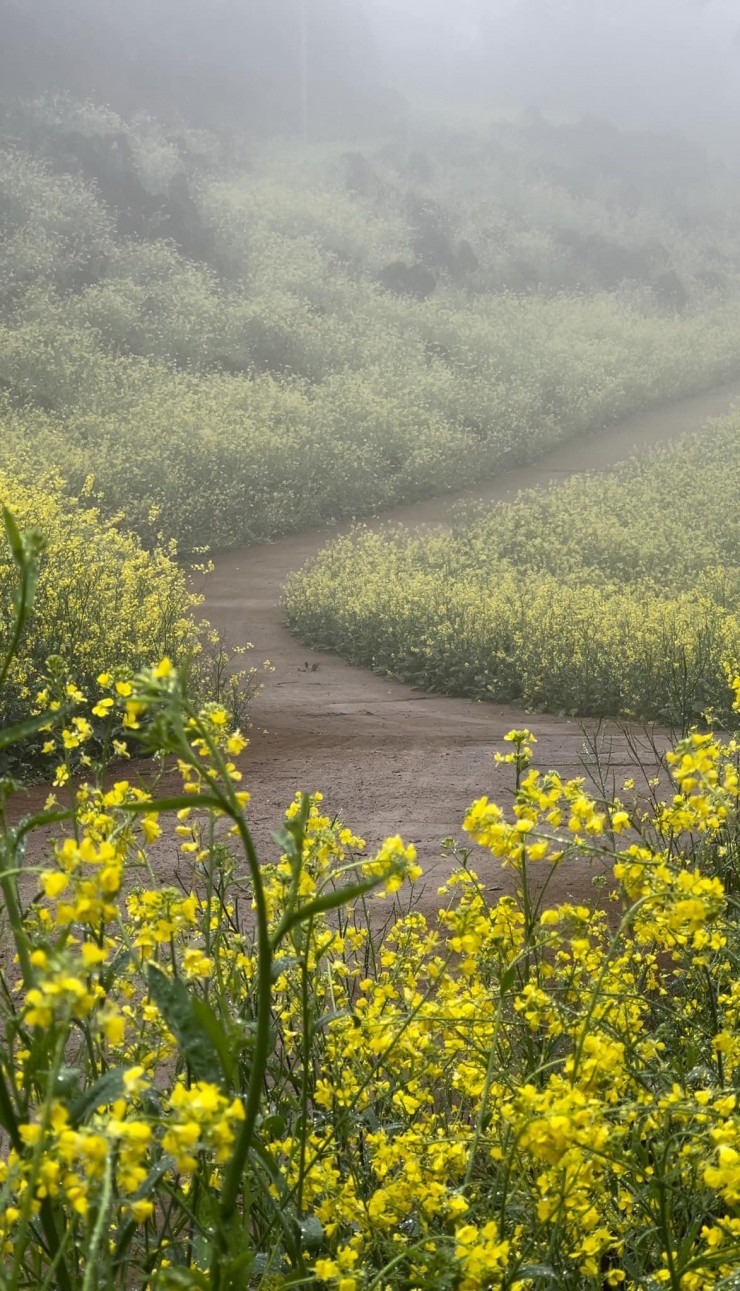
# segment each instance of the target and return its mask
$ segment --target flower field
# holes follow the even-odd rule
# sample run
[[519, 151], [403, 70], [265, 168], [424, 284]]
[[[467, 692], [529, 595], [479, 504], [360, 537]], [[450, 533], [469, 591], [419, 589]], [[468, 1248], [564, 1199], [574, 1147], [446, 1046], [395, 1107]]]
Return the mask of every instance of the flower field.
[[[393, 831], [375, 851], [325, 806], [310, 760], [263, 849], [264, 809], [250, 798], [247, 709], [256, 684], [200, 615], [205, 553], [378, 512], [394, 503], [461, 488], [647, 405], [717, 385], [740, 373], [740, 239], [733, 173], [678, 137], [624, 132], [597, 120], [441, 123], [416, 114], [363, 145], [218, 134], [61, 97], [0, 107], [0, 1291], [716, 1291], [737, 1291], [740, 1245], [740, 746], [730, 735], [740, 715], [740, 413], [642, 461], [458, 516], [453, 532], [354, 529], [288, 580], [288, 624], [303, 640], [424, 688], [564, 713], [646, 717], [675, 727], [668, 794], [595, 796], [584, 780], [537, 768], [535, 733], [514, 729], [497, 757], [511, 776], [510, 801], [474, 800], [461, 823], [466, 842], [441, 841], [445, 876], [430, 904], [425, 855]], [[286, 742], [316, 749], [315, 708], [332, 689], [302, 654], [281, 672], [283, 731], [262, 731], [273, 805]], [[286, 641], [263, 578], [246, 587], [248, 553], [238, 553], [210, 603], [241, 631], [251, 611]], [[380, 764], [379, 724], [360, 742], [335, 738], [351, 776], [370, 748]], [[375, 714], [331, 694], [332, 735]], [[550, 891], [570, 872], [592, 900], [554, 904]], [[383, 771], [411, 785], [401, 743]], [[31, 773], [50, 782], [40, 795], [20, 783]], [[511, 871], [511, 896], [497, 888], [501, 868]]]
[[[176, 551], [198, 562], [204, 548], [228, 548], [465, 485], [643, 405], [720, 382], [737, 373], [740, 333], [740, 246], [718, 174], [700, 184], [681, 170], [686, 210], [681, 220], [662, 206], [658, 189], [617, 205], [595, 181], [588, 201], [573, 194], [559, 172], [546, 179], [541, 141], [527, 127], [501, 134], [499, 153], [473, 128], [462, 157], [453, 138], [419, 125], [417, 143], [430, 154], [426, 169], [402, 150], [374, 146], [369, 160], [328, 145], [259, 144], [252, 153], [205, 132], [171, 133], [146, 115], [127, 121], [105, 107], [53, 98], [0, 111], [0, 496], [28, 524], [40, 524], [48, 540], [29, 653], [7, 680], [3, 712], [14, 719], [46, 684], [49, 658], [74, 667], [80, 686], [113, 665], [135, 668], [164, 654], [178, 662], [197, 647], [202, 685], [223, 686], [224, 660], [212, 635], [191, 625], [197, 606], [176, 566]], [[406, 291], [397, 267], [415, 263], [426, 288]], [[0, 567], [0, 594], [7, 596], [7, 567]], [[682, 287], [665, 294], [668, 271]], [[560, 706], [579, 706], [566, 687]], [[699, 201], [704, 223], [688, 218]]]
[[[378, 147], [367, 165], [376, 179], [361, 192], [341, 148], [260, 145], [248, 158], [211, 135], [172, 136], [148, 117], [126, 122], [107, 109], [55, 100], [18, 109], [0, 128], [0, 423], [0, 464], [15, 472], [28, 456], [56, 469], [74, 497], [92, 477], [97, 501], [106, 515], [121, 513], [148, 546], [175, 537], [181, 551], [235, 546], [457, 487], [533, 457], [555, 442], [610, 422], [643, 405], [714, 385], [737, 374], [740, 345], [740, 245], [720, 189], [683, 180], [688, 214], [680, 220], [661, 209], [657, 194], [644, 193], [637, 209], [599, 193], [580, 200], [560, 180], [544, 181], [540, 145], [523, 131], [501, 141], [509, 161], [494, 161], [485, 137], [472, 133], [457, 161], [452, 138], [429, 144], [430, 177], [419, 179], [401, 154], [392, 163]], [[417, 261], [430, 295], [411, 294], [388, 271]], [[705, 205], [703, 222], [688, 217], [695, 201]], [[665, 295], [666, 272], [679, 284]]]
[[[253, 687], [254, 672], [227, 668], [227, 652], [207, 623], [196, 616], [203, 597], [189, 589], [186, 575], [177, 563], [175, 545], [146, 550], [135, 535], [102, 518], [88, 500], [71, 501], [53, 473], [34, 486], [8, 472], [0, 471], [0, 507], [11, 505], [18, 524], [38, 541], [34, 604], [29, 607], [24, 651], [11, 657], [0, 697], [0, 721], [9, 724], [24, 720], [37, 705], [39, 692], [59, 700], [74, 669], [75, 687], [87, 688], [104, 669], [131, 671], [164, 654], [186, 666], [193, 692], [220, 698], [231, 711], [242, 709]], [[10, 546], [5, 540], [0, 547], [0, 654], [12, 646], [14, 627], [13, 607], [17, 596], [15, 567]], [[84, 721], [71, 748], [80, 748], [99, 733], [101, 712]], [[38, 757], [38, 743], [30, 730], [22, 755]], [[0, 769], [11, 751], [0, 746]]]
[[576, 478], [463, 519], [452, 534], [399, 529], [371, 532], [360, 530], [327, 546], [311, 564], [290, 578], [286, 591], [287, 622], [305, 641], [425, 688], [493, 700], [514, 700], [534, 709], [580, 714], [633, 716], [666, 722], [684, 730], [708, 709], [727, 720], [725, 664], [740, 659], [738, 532], [735, 500], [740, 492], [740, 421], [736, 414], [686, 440], [603, 475]]
[[[549, 1284], [578, 1291], [731, 1288], [740, 1257], [738, 898], [740, 888], [738, 747], [691, 733], [669, 758], [675, 794], [646, 813], [633, 800], [595, 801], [580, 782], [537, 771], [531, 732], [512, 731], [506, 756], [515, 795], [508, 811], [482, 797], [464, 820], [471, 847], [439, 892], [439, 915], [427, 921], [413, 906], [422, 868], [412, 846], [393, 836], [371, 857], [352, 830], [322, 813], [320, 796], [299, 796], [288, 806], [273, 854], [257, 859], [249, 830], [249, 797], [233, 761], [246, 743], [217, 702], [193, 708], [167, 658], [125, 681], [102, 674], [86, 695], [74, 688], [38, 715], [51, 743], [66, 745], [93, 708], [105, 704], [141, 748], [176, 760], [179, 786], [165, 795], [105, 779], [103, 766], [90, 763], [88, 779], [14, 825], [1, 806], [0, 883], [15, 960], [2, 966], [0, 1066], [0, 1230], [5, 1288], [216, 1290], [249, 1287], [526, 1289]], [[588, 862], [609, 880], [600, 907], [547, 903], [547, 878], [555, 868]], [[154, 879], [151, 850], [174, 827], [182, 854], [178, 888]], [[36, 829], [51, 826], [57, 839], [49, 860], [18, 878], [23, 850]], [[483, 876], [492, 860], [517, 872], [518, 895], [491, 900]], [[14, 548], [21, 587], [32, 585], [35, 541], [20, 534]], [[400, 902], [383, 938], [369, 934], [377, 901]], [[7, 748], [20, 732], [5, 726], [0, 737]]]

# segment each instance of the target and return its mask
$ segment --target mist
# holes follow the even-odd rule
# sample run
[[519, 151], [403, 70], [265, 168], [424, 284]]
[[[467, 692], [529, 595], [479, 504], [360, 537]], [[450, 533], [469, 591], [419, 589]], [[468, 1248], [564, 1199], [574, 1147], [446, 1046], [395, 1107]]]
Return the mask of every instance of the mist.
[[431, 96], [441, 93], [450, 100], [475, 101], [506, 110], [525, 105], [556, 114], [598, 114], [634, 128], [641, 125], [662, 130], [682, 128], [707, 138], [740, 122], [740, 15], [734, 0], [605, 0], [396, 0], [376, 0], [366, 7], [388, 79]]
[[448, 112], [474, 107], [506, 113], [529, 107], [558, 117], [597, 114], [629, 127], [687, 131], [707, 141], [731, 138], [740, 123], [740, 18], [734, 0], [483, 0], [236, 0], [132, 2], [123, 9], [107, 0], [38, 0], [32, 7], [21, 0], [2, 0], [0, 7], [2, 97], [63, 91], [104, 97], [118, 107], [148, 107], [210, 122], [250, 123], [262, 131], [288, 131], [307, 126], [300, 94], [307, 94], [310, 130], [326, 133], [381, 129], [410, 101], [443, 102]]

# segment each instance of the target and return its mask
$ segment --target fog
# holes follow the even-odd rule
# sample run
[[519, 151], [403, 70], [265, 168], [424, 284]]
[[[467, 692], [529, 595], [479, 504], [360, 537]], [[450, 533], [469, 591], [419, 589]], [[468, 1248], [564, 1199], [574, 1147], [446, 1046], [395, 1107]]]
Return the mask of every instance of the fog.
[[[279, 131], [303, 126], [320, 132], [378, 128], [410, 100], [433, 100], [448, 107], [484, 106], [507, 112], [525, 106], [557, 115], [598, 114], [630, 126], [687, 130], [709, 140], [730, 138], [740, 119], [740, 14], [736, 0], [463, 0], [179, 0], [134, 0], [123, 8], [107, 0], [0, 0], [0, 69], [3, 97], [60, 90], [106, 98], [118, 107], [177, 111], [187, 117]], [[306, 92], [309, 121], [300, 98]]]
[[481, 100], [504, 108], [522, 104], [569, 114], [596, 113], [631, 126], [643, 124], [664, 130], [678, 126], [706, 135], [740, 117], [740, 11], [736, 0], [554, 0], [374, 0], [367, 8], [389, 80], [427, 93]]

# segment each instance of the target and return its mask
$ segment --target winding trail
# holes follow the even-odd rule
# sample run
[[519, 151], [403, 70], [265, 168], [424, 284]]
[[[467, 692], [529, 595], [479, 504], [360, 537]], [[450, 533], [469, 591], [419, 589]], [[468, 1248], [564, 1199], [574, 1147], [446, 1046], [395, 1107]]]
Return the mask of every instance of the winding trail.
[[[618, 786], [636, 762], [628, 737], [617, 727], [548, 715], [531, 715], [508, 706], [419, 693], [408, 686], [353, 667], [336, 656], [311, 650], [287, 633], [279, 604], [284, 580], [344, 527], [317, 531], [219, 555], [205, 586], [207, 616], [233, 643], [253, 642], [255, 660], [269, 659], [274, 667], [255, 706], [253, 739], [244, 757], [245, 781], [253, 794], [253, 827], [258, 842], [265, 844], [296, 789], [325, 791], [327, 810], [338, 813], [372, 845], [397, 832], [414, 842], [434, 888], [443, 872], [439, 843], [448, 835], [462, 836], [461, 823], [467, 805], [479, 794], [505, 795], [508, 778], [491, 757], [510, 727], [528, 725], [538, 737], [537, 764], [570, 775], [582, 774], [584, 763], [593, 763], [592, 739], [610, 762]], [[580, 436], [476, 489], [397, 508], [368, 522], [375, 527], [393, 520], [416, 525], [445, 525], [466, 501], [507, 499], [520, 490], [579, 472], [608, 469], [636, 451], [700, 428], [710, 419], [724, 414], [740, 396], [740, 380], [633, 416], [598, 432]], [[582, 893], [591, 876], [571, 873], [559, 880], [559, 896]], [[653, 767], [655, 758], [646, 733], [632, 732]], [[655, 742], [663, 745], [666, 737], [658, 731]]]

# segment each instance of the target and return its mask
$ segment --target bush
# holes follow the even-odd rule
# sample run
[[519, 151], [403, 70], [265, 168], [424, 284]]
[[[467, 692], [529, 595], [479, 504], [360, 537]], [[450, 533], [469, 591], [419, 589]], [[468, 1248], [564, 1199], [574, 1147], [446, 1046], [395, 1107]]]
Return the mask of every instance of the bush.
[[[220, 706], [191, 707], [167, 659], [126, 682], [101, 681], [112, 710], [145, 749], [177, 757], [182, 794], [97, 781], [78, 789], [51, 818], [61, 832], [49, 861], [19, 890], [21, 852], [48, 812], [0, 833], [0, 889], [17, 961], [2, 969], [0, 1071], [3, 1206], [0, 1236], [8, 1286], [135, 1291], [302, 1285], [345, 1291], [426, 1286], [521, 1291], [542, 1278], [569, 1291], [650, 1286], [709, 1291], [736, 1272], [740, 1258], [738, 1162], [740, 832], [737, 747], [694, 732], [670, 756], [675, 795], [647, 815], [637, 803], [593, 800], [581, 781], [543, 775], [530, 765], [533, 738], [527, 730], [509, 735], [516, 792], [511, 813], [482, 798], [472, 805], [464, 825], [483, 863], [512, 867], [518, 891], [491, 902], [466, 848], [439, 893], [442, 909], [428, 921], [416, 907], [413, 888], [379, 936], [372, 894], [391, 895], [421, 876], [413, 848], [392, 837], [369, 859], [361, 840], [322, 811], [319, 797], [299, 796], [286, 813], [275, 856], [257, 859], [233, 759], [245, 745]], [[610, 876], [613, 909], [544, 902], [554, 869], [589, 862]], [[158, 884], [148, 858], [176, 810], [181, 850], [178, 888]], [[62, 709], [40, 715], [64, 745], [85, 729], [87, 707], [73, 694]]]
[[[95, 687], [97, 675], [113, 667], [131, 671], [164, 654], [182, 661], [192, 652], [196, 654], [200, 685], [208, 685], [209, 656], [218, 647], [205, 623], [198, 624], [195, 615], [202, 598], [188, 590], [186, 575], [176, 562], [175, 546], [145, 551], [137, 537], [121, 530], [112, 520], [102, 520], [97, 508], [65, 498], [59, 480], [50, 474], [33, 485], [6, 471], [0, 471], [0, 506], [11, 508], [20, 526], [44, 533], [45, 545], [38, 574], [38, 588], [23, 651], [15, 656], [2, 693], [0, 719], [5, 725], [22, 719], [36, 703], [36, 695], [72, 675], [85, 692]], [[0, 659], [10, 644], [13, 621], [12, 606], [16, 570], [9, 547], [0, 548]]]
[[493, 700], [513, 700], [538, 709], [577, 714], [636, 716], [671, 723], [684, 730], [710, 708], [719, 721], [728, 718], [724, 664], [740, 659], [740, 621], [736, 608], [740, 588], [739, 539], [734, 500], [740, 490], [739, 420], [736, 415], [700, 434], [606, 475], [577, 478], [546, 491], [522, 494], [515, 502], [482, 511], [454, 533], [414, 533], [403, 528], [377, 533], [359, 531], [332, 544], [287, 584], [286, 599], [289, 626], [306, 641], [425, 688]]
[[66, 175], [52, 175], [42, 163], [20, 151], [0, 148], [0, 300], [5, 308], [24, 290], [43, 282], [65, 290], [96, 279], [104, 270], [107, 257], [113, 249], [113, 222], [91, 190], [80, 179]]

